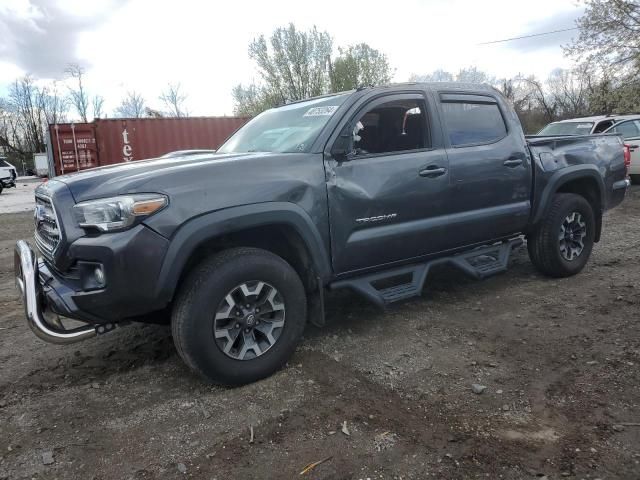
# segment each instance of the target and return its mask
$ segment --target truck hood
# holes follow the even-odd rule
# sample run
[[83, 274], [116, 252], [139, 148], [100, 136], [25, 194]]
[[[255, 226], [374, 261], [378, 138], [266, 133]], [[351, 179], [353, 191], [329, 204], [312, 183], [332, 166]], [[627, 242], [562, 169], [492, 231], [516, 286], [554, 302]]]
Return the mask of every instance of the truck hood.
[[192, 155], [144, 160], [121, 164], [99, 167], [56, 177], [55, 180], [67, 184], [76, 202], [128, 193], [147, 192], [169, 193], [182, 182], [205, 176], [210, 177], [211, 182], [224, 180], [224, 176], [233, 176], [232, 172], [251, 169], [251, 164], [258, 162], [261, 169], [281, 154], [257, 152], [238, 154], [214, 154]]

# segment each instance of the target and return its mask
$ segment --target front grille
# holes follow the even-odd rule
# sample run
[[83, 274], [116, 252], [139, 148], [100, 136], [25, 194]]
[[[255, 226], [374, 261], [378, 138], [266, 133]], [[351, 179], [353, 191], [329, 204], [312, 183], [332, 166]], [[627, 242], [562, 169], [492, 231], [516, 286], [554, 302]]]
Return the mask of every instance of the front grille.
[[35, 228], [35, 240], [38, 247], [44, 255], [53, 255], [60, 242], [61, 237], [55, 210], [50, 199], [42, 196], [36, 196], [36, 209], [34, 214]]

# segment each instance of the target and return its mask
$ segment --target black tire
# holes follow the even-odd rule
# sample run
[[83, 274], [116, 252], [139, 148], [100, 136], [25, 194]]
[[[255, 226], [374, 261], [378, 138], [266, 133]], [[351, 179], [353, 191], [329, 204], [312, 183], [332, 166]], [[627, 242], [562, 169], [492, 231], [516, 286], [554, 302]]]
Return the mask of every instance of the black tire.
[[632, 183], [636, 185], [640, 185], [640, 175], [636, 174], [632, 175], [630, 175], [630, 179]]
[[3, 188], [4, 188], [2, 184], [0, 182], [0, 194], [2, 194]]
[[[282, 367], [293, 353], [304, 331], [307, 311], [305, 289], [295, 270], [283, 259], [267, 251], [254, 248], [234, 248], [222, 252], [206, 259], [192, 271], [181, 287], [174, 305], [172, 316], [172, 334], [178, 352], [187, 365], [212, 383], [226, 385], [239, 385], [253, 382], [270, 375]], [[261, 281], [275, 288], [285, 308], [283, 315], [285, 321], [274, 344], [260, 355], [250, 359], [239, 360], [226, 355], [214, 337], [214, 317], [227, 294], [246, 282]]]
[[[583, 269], [588, 260], [592, 250], [594, 241], [596, 224], [593, 210], [585, 198], [579, 195], [570, 193], [555, 194], [545, 217], [535, 231], [528, 237], [527, 245], [530, 258], [537, 269], [548, 276], [560, 278], [575, 275]], [[582, 239], [583, 247], [580, 253], [573, 260], [568, 260], [561, 250], [560, 237], [565, 220], [575, 212], [580, 215], [585, 227], [585, 235]]]

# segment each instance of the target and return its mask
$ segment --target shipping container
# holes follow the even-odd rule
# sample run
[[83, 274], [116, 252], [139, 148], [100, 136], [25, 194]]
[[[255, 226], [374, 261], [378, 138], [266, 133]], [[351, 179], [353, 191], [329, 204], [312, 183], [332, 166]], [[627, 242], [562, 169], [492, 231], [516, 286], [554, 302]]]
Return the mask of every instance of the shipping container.
[[56, 172], [49, 172], [53, 176], [101, 166], [159, 157], [167, 153], [178, 150], [201, 149], [216, 149], [234, 132], [250, 119], [245, 117], [188, 117], [180, 118], [97, 119], [90, 123], [49, 124], [49, 141], [52, 163]]

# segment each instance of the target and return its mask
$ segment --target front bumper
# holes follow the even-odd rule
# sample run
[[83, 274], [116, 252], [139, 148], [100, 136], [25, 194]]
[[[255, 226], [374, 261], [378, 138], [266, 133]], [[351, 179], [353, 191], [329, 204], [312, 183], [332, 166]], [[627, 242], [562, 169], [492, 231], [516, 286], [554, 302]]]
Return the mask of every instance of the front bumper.
[[15, 180], [12, 178], [2, 178], [1, 180], [0, 178], [0, 182], [4, 188], [9, 188], [16, 187]]
[[88, 325], [67, 330], [57, 318], [47, 320], [44, 313], [46, 305], [39, 279], [39, 271], [37, 261], [33, 251], [26, 241], [20, 239], [15, 246], [14, 255], [15, 283], [21, 294], [27, 320], [29, 326], [36, 336], [50, 343], [67, 344], [78, 342], [94, 336], [98, 333], [98, 326]]

